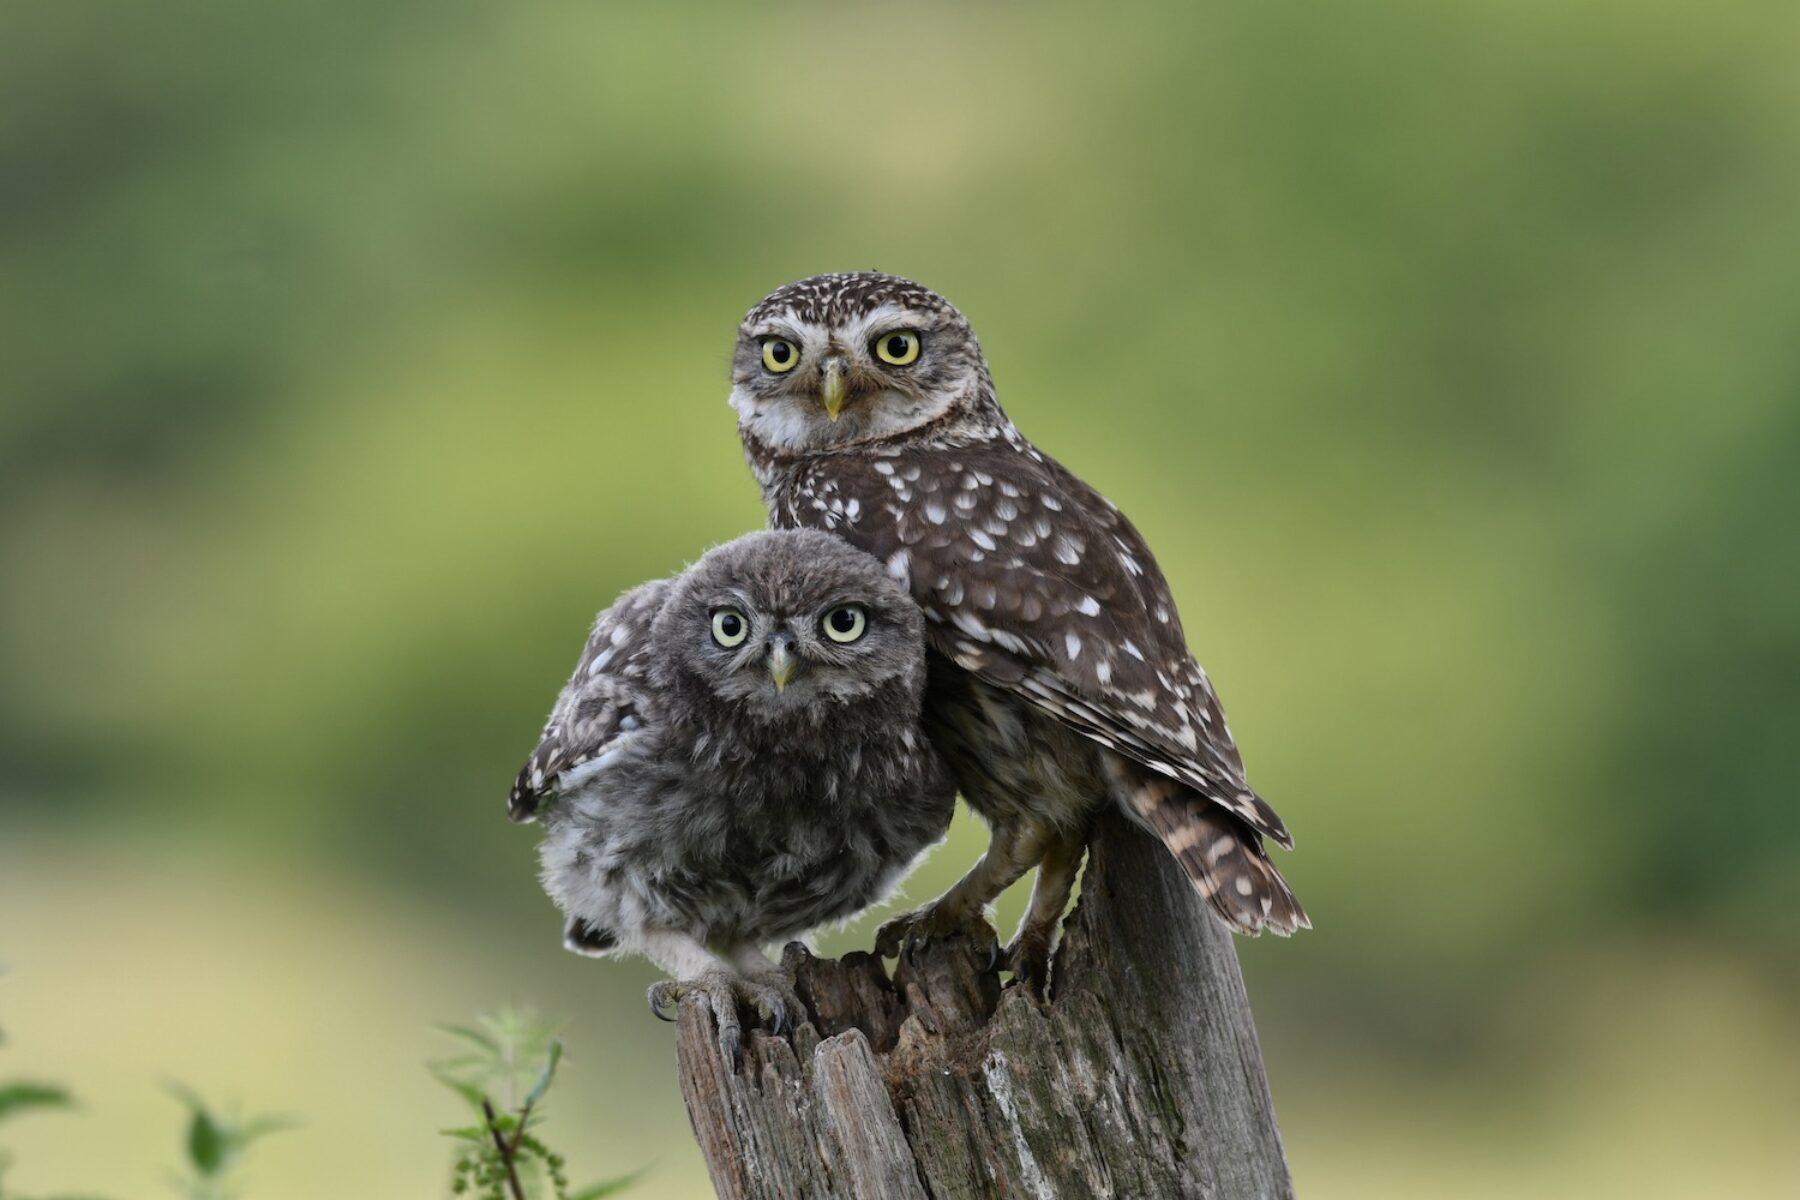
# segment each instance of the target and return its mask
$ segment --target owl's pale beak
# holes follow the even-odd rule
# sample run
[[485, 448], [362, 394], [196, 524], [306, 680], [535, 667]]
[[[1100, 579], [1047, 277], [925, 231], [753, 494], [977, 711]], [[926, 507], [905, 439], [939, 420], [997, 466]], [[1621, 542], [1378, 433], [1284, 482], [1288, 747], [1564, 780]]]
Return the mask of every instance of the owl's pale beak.
[[847, 362], [842, 356], [832, 355], [823, 360], [820, 387], [820, 400], [830, 420], [834, 422], [839, 418], [846, 398], [846, 382]]
[[781, 634], [771, 639], [767, 657], [767, 669], [778, 693], [784, 690], [798, 669], [798, 661], [791, 651], [793, 640], [791, 635]]

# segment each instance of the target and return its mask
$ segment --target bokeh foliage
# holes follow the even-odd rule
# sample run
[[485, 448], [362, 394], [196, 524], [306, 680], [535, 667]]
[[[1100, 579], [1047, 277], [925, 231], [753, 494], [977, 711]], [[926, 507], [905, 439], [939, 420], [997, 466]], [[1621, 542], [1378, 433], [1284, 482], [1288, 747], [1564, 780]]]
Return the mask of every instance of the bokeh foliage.
[[[1292, 1149], [1309, 1194], [1441, 1194], [1445, 1178], [1595, 1183], [1551, 1132], [1564, 1062], [1598, 1062], [1579, 1112], [1728, 1125], [1743, 1192], [1796, 1167], [1756, 1139], [1773, 1095], [1792, 1096], [1746, 1047], [1794, 1044], [1800, 937], [1800, 771], [1789, 732], [1800, 712], [1800, 287], [1800, 15], [1783, 3], [1281, 3], [1268, 5], [615, 7], [566, 2], [24, 3], [0, 11], [0, 894], [45, 970], [105, 943], [94, 911], [207, 912], [160, 945], [229, 971], [209, 901], [227, 887], [251, 938], [333, 945], [362, 965], [354, 980], [301, 976], [272, 1020], [302, 1026], [318, 1000], [387, 971], [468, 995], [379, 994], [398, 1028], [517, 995], [594, 1016], [570, 1038], [592, 1058], [631, 1042], [592, 1122], [641, 1120], [679, 1158], [685, 1134], [629, 970], [564, 963], [531, 874], [530, 836], [504, 827], [500, 799], [596, 606], [761, 519], [722, 401], [732, 323], [766, 289], [817, 270], [880, 266], [938, 286], [972, 315], [1014, 418], [1131, 512], [1158, 551], [1254, 772], [1300, 839], [1287, 868], [1320, 927], [1301, 941], [1245, 950]], [[1669, 1080], [1631, 1075], [1652, 1012], [1711, 1041], [1701, 1061], [1746, 1064], [1702, 1115]], [[1381, 1096], [1442, 1148], [1375, 1177], [1340, 1169], [1378, 1117], [1345, 1118], [1331, 1098]], [[975, 845], [965, 826], [912, 889], [941, 887]], [[253, 1090], [314, 1116], [264, 1077]]]

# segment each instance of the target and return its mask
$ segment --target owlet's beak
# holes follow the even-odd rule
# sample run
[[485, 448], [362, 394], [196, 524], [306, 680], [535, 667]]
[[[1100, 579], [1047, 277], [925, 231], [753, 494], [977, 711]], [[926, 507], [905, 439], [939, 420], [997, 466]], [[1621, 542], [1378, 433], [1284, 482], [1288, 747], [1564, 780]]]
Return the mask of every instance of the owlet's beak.
[[769, 674], [777, 692], [783, 691], [798, 669], [798, 661], [792, 652], [793, 638], [791, 634], [782, 633], [777, 635], [770, 640], [766, 663]]
[[820, 400], [830, 420], [834, 422], [839, 418], [846, 398], [846, 381], [847, 361], [839, 355], [830, 355], [823, 361], [820, 385]]

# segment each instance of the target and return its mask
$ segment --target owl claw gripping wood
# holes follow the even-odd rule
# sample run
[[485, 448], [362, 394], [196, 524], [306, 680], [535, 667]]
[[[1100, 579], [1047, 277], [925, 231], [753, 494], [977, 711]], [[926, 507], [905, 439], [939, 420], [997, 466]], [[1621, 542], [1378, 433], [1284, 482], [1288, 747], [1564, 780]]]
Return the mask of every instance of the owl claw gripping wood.
[[763, 948], [847, 917], [880, 900], [948, 827], [955, 785], [920, 725], [926, 673], [921, 614], [877, 562], [839, 540], [811, 530], [752, 534], [715, 549], [680, 576], [636, 587], [601, 614], [508, 801], [514, 820], [543, 822], [542, 879], [568, 918], [563, 944], [587, 956], [642, 953], [674, 977], [650, 989], [650, 1010], [664, 1020], [685, 999], [704, 1003], [714, 1015], [721, 1050], [733, 1058], [742, 1040], [740, 1010], [753, 1011], [779, 1034], [806, 1018], [806, 1008]]
[[939, 900], [882, 928], [878, 945], [890, 953], [912, 934], [986, 929], [983, 913], [996, 896], [1034, 866], [1039, 869], [1026, 915], [1005, 956], [1026, 985], [1041, 988], [1053, 933], [1069, 898], [1096, 811], [1111, 802], [1160, 839], [1222, 922], [1237, 932], [1290, 934], [1310, 922], [1266, 853], [1265, 839], [1292, 847], [1281, 819], [1250, 787], [1216, 693], [1190, 652], [1167, 583], [1138, 531], [1111, 503], [1025, 439], [1000, 408], [985, 359], [967, 319], [936, 292], [896, 276], [866, 272], [817, 276], [780, 288], [751, 309], [740, 326], [730, 392], [743, 444], [775, 527], [824, 529], [877, 556], [924, 610], [931, 655], [924, 724], [971, 806], [991, 827], [991, 844], [974, 869]]

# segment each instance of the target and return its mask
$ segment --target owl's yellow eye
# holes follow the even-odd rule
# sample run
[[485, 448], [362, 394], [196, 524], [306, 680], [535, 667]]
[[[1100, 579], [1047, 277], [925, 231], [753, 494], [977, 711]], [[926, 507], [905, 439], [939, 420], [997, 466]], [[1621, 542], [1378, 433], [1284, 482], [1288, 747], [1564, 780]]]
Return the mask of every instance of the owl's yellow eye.
[[800, 352], [795, 344], [783, 338], [773, 337], [762, 340], [762, 360], [766, 368], [773, 373], [785, 373], [793, 369], [800, 360]]
[[745, 642], [749, 632], [749, 623], [739, 611], [729, 608], [720, 608], [711, 614], [711, 632], [716, 643], [725, 648], [733, 648]]
[[896, 331], [884, 334], [874, 340], [873, 349], [876, 356], [882, 361], [891, 365], [902, 366], [911, 364], [918, 358], [921, 347], [921, 340], [918, 333], [911, 331]]
[[825, 634], [832, 641], [845, 644], [854, 642], [861, 638], [866, 630], [867, 623], [865, 611], [858, 605], [842, 605], [828, 612], [822, 623]]

